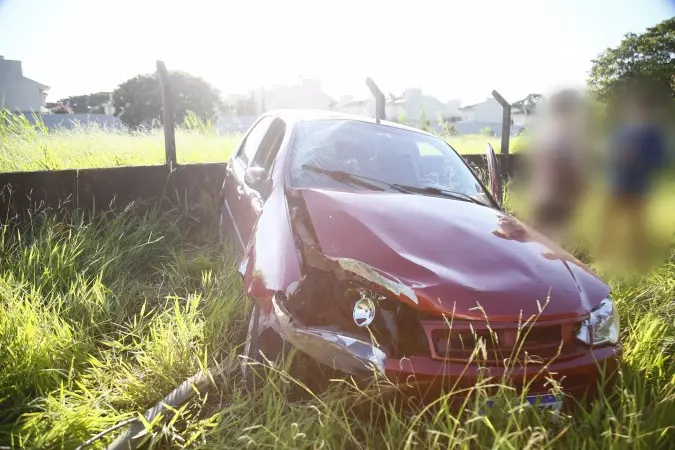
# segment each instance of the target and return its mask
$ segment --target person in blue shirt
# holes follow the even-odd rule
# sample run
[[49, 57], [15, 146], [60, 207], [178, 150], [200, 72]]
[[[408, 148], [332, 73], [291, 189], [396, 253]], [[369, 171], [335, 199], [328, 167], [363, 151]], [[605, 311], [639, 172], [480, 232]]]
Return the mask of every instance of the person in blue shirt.
[[621, 121], [610, 143], [608, 158], [608, 164], [610, 188], [601, 238], [600, 248], [602, 253], [607, 255], [609, 247], [617, 245], [614, 237], [618, 220], [625, 219], [629, 226], [629, 244], [634, 261], [638, 264], [643, 263], [651, 244], [646, 227], [646, 208], [653, 186], [655, 177], [667, 161], [666, 135], [658, 120], [660, 98], [655, 96], [655, 92], [641, 86], [628, 92], [620, 106]]

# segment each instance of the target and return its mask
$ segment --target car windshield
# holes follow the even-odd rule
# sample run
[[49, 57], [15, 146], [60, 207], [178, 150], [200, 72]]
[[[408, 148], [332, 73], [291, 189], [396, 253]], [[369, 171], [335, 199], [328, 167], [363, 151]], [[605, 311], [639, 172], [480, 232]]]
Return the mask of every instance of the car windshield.
[[415, 192], [428, 188], [461, 194], [490, 205], [489, 198], [480, 184], [458, 155], [442, 140], [428, 135], [384, 125], [352, 120], [319, 120], [303, 122], [297, 125], [292, 155], [291, 170], [291, 186], [303, 188], [368, 189], [390, 190], [392, 185], [416, 188]]

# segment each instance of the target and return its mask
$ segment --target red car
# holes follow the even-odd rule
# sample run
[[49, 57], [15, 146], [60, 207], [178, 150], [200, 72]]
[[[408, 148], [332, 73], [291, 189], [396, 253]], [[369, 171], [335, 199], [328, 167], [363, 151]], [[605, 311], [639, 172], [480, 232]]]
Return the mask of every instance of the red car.
[[222, 194], [221, 231], [234, 240], [247, 298], [253, 303], [244, 355], [255, 360], [268, 342], [283, 340], [319, 362], [353, 375], [372, 375], [373, 370], [395, 382], [430, 389], [473, 386], [481, 376], [508, 377], [517, 387], [529, 382], [529, 394], [560, 407], [559, 399], [550, 399], [546, 377], [561, 381], [563, 391], [578, 398], [599, 382], [603, 369], [616, 370], [620, 353], [618, 316], [608, 286], [577, 260], [505, 212], [501, 206], [501, 188], [494, 151], [488, 146], [491, 194], [459, 154], [437, 136], [412, 128], [374, 119], [313, 111], [290, 110], [264, 114], [248, 131], [228, 164]]

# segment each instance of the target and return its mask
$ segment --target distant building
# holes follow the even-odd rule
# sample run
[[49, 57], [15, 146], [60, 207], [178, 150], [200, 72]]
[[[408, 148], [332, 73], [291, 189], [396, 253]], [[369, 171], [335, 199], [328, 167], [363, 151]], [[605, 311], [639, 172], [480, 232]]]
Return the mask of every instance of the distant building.
[[335, 108], [338, 111], [342, 113], [351, 114], [362, 116], [374, 116], [375, 112], [375, 101], [371, 98], [355, 100], [352, 95], [344, 95], [339, 98]]
[[[463, 134], [474, 134], [479, 133], [488, 128], [497, 136], [501, 136], [503, 112], [503, 108], [496, 99], [489, 97], [483, 102], [467, 106], [460, 108], [461, 120], [455, 124], [456, 129]], [[521, 109], [516, 107], [512, 107], [511, 114], [510, 132], [512, 135], [520, 132], [526, 126], [530, 119], [530, 115]]]
[[385, 108], [388, 120], [397, 120], [404, 116], [408, 124], [417, 124], [421, 122], [423, 110], [430, 122], [437, 122], [439, 117], [448, 121], [453, 121], [459, 118], [459, 100], [451, 100], [450, 102], [444, 103], [435, 97], [430, 95], [424, 94], [422, 90], [418, 88], [406, 88], [400, 98], [393, 98], [387, 99]]
[[47, 95], [49, 87], [36, 81], [23, 76], [22, 65], [21, 61], [11, 60], [7, 60], [0, 56], [0, 106], [16, 112], [33, 112], [37, 113], [46, 111], [45, 107]]
[[495, 123], [502, 123], [502, 116], [503, 112], [502, 107], [496, 99], [490, 97], [483, 102], [466, 106], [460, 108], [461, 118], [461, 122], [472, 122]]
[[252, 91], [251, 93], [255, 101], [258, 114], [273, 110], [282, 109], [320, 109], [327, 110], [333, 105], [334, 101], [331, 96], [322, 91], [320, 81], [311, 79], [303, 79], [299, 85], [273, 86]]
[[[421, 122], [423, 109], [432, 125], [435, 125], [439, 116], [448, 121], [458, 120], [460, 116], [460, 100], [454, 100], [444, 103], [433, 96], [424, 94], [420, 88], [407, 88], [400, 97], [388, 97], [385, 101], [385, 112], [387, 120], [398, 121], [404, 117], [407, 124], [417, 125]], [[335, 108], [339, 112], [368, 116], [375, 116], [375, 100], [371, 97], [359, 101], [350, 96], [341, 96]]]
[[512, 107], [511, 114], [511, 121], [512, 125], [520, 127], [525, 127], [530, 121], [533, 114], [527, 114], [522, 108]]

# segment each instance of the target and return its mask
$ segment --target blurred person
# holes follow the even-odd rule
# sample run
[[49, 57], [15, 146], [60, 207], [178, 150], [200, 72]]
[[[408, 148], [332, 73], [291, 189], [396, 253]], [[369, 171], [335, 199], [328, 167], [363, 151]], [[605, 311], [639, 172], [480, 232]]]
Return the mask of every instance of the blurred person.
[[659, 121], [659, 116], [662, 96], [652, 85], [642, 82], [631, 86], [620, 96], [618, 105], [619, 123], [608, 149], [609, 193], [605, 206], [600, 243], [600, 257], [608, 257], [610, 248], [615, 250], [618, 243], [615, 238], [619, 221], [623, 219], [628, 223], [630, 256], [637, 267], [645, 263], [651, 247], [647, 226], [647, 206], [655, 177], [661, 168], [665, 166], [667, 155], [666, 135]]
[[533, 227], [557, 243], [562, 243], [567, 237], [568, 228], [576, 210], [585, 193], [587, 184], [585, 166], [586, 149], [587, 145], [585, 121], [586, 117], [586, 104], [582, 95], [577, 90], [562, 90], [552, 96], [535, 130], [531, 156]]

